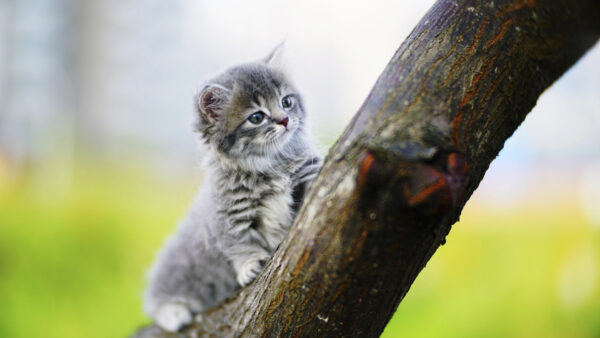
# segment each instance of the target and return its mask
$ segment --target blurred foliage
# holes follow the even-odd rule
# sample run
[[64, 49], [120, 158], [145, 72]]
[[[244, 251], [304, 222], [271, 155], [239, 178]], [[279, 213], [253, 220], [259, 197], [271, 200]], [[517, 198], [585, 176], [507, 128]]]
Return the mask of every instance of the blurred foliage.
[[481, 208], [466, 206], [460, 222], [454, 225], [445, 245], [440, 247], [415, 282], [384, 332], [383, 338], [401, 337], [600, 337], [600, 269], [600, 229], [594, 229], [582, 216], [576, 204], [566, 197], [563, 205], [549, 205], [531, 204], [508, 210]]
[[[180, 175], [158, 175], [141, 166], [135, 167], [88, 162], [72, 167], [67, 180], [52, 181], [52, 172], [40, 177], [33, 174], [9, 181], [9, 175], [0, 173], [0, 296], [4, 303], [0, 310], [0, 337], [125, 337], [149, 320], [142, 314], [141, 303], [145, 272], [165, 238], [171, 232], [189, 204], [200, 179], [192, 174]], [[600, 290], [599, 285], [600, 233], [583, 220], [575, 204], [523, 206], [517, 210], [503, 210], [468, 207], [450, 234], [446, 245], [440, 248], [418, 278], [385, 331], [384, 337], [600, 337]]]
[[40, 183], [40, 177], [30, 177], [15, 184], [5, 185], [0, 194], [0, 296], [4, 303], [0, 310], [0, 337], [127, 337], [138, 327], [147, 321], [141, 310], [141, 299], [146, 269], [151, 263], [155, 253], [174, 226], [192, 197], [197, 182], [162, 181], [142, 168], [110, 168], [107, 164], [91, 165], [76, 167], [71, 180], [64, 189], [45, 189], [54, 182]]

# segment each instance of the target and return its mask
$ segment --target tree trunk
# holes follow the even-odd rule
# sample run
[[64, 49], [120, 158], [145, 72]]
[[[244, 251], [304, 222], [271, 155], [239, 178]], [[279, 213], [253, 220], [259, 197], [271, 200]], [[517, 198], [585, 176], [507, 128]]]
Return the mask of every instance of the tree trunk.
[[380, 334], [414, 280], [456, 222], [464, 205], [505, 142], [533, 107], [539, 95], [593, 45], [600, 35], [600, 0], [472, 0], [462, 1], [440, 0], [429, 11], [394, 55], [361, 108], [329, 154], [290, 232], [259, 277], [227, 302], [202, 314], [198, 321], [182, 333], [167, 335], [154, 326], [139, 330], [138, 337], [238, 336], [257, 337], [375, 337]]

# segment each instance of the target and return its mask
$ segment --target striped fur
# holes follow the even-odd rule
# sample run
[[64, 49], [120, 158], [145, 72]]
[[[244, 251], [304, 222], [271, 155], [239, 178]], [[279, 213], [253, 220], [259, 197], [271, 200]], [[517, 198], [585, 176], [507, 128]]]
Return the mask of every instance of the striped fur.
[[[205, 159], [205, 180], [187, 216], [159, 254], [150, 274], [150, 281], [145, 300], [145, 310], [164, 328], [173, 332], [191, 321], [193, 315], [223, 300], [241, 286], [248, 284], [258, 275], [287, 232], [311, 183], [321, 168], [321, 158], [312, 146], [304, 125], [305, 114], [302, 99], [285, 75], [266, 62], [257, 62], [232, 68], [208, 83], [197, 96], [198, 110], [196, 128], [210, 150]], [[258, 112], [265, 115], [259, 124], [250, 122], [250, 116]]]

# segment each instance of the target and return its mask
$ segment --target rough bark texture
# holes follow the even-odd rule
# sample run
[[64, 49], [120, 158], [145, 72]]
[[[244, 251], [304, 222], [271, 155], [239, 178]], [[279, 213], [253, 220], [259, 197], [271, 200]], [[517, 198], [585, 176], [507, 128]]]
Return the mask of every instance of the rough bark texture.
[[440, 0], [432, 7], [395, 54], [354, 119], [330, 152], [325, 164], [289, 234], [257, 280], [227, 302], [203, 314], [197, 323], [178, 334], [165, 334], [154, 326], [139, 330], [138, 337], [221, 336], [274, 337], [375, 337], [379, 335], [418, 274], [445, 238], [467, 200], [481, 180], [490, 163], [533, 106], [541, 93], [591, 47], [600, 35], [600, 0], [478, 0], [460, 1]]

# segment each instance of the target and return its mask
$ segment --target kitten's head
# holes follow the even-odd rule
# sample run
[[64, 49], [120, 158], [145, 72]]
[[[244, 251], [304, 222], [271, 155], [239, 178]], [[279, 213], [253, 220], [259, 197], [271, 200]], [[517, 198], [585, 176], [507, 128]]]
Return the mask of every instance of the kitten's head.
[[220, 157], [234, 162], [255, 163], [267, 161], [280, 156], [289, 150], [289, 146], [302, 130], [304, 123], [304, 111], [301, 97], [285, 75], [272, 65], [273, 55], [264, 60], [231, 68], [208, 83], [196, 97], [198, 115], [197, 130], [201, 133], [202, 137]]

